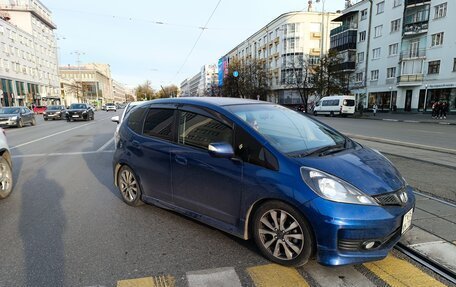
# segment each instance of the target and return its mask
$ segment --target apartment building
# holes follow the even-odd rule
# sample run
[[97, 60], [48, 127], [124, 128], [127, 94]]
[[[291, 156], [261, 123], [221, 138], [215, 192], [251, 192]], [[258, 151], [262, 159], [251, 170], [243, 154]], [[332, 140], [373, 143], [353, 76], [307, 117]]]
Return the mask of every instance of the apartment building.
[[58, 75], [58, 61], [56, 41], [54, 33], [56, 26], [52, 21], [52, 14], [39, 0], [18, 0], [14, 1], [0, 0], [0, 94], [2, 106], [56, 104], [61, 102]]
[[219, 84], [223, 86], [223, 80], [226, 76], [227, 72], [227, 67], [232, 59], [239, 59], [242, 61], [247, 61], [251, 59], [259, 59], [266, 67], [269, 80], [269, 88], [272, 90], [268, 96], [268, 101], [284, 104], [300, 104], [301, 100], [297, 88], [289, 85], [289, 77], [295, 73], [292, 69], [299, 69], [299, 67], [291, 67], [286, 63], [290, 63], [293, 59], [301, 57], [308, 59], [309, 62], [317, 64], [321, 56], [326, 53], [329, 48], [329, 33], [331, 29], [338, 27], [341, 24], [332, 21], [341, 14], [335, 13], [307, 12], [299, 11], [286, 13], [281, 15], [263, 27], [238, 45], [219, 59], [218, 67], [219, 79]]
[[337, 50], [340, 55], [350, 55], [349, 66], [339, 72], [350, 73], [350, 90], [364, 106], [370, 108], [375, 102], [382, 110], [419, 111], [431, 110], [432, 104], [437, 101], [444, 101], [448, 103], [451, 110], [456, 111], [456, 33], [452, 33], [449, 29], [456, 21], [449, 16], [451, 12], [456, 13], [456, 2], [447, 0], [362, 0], [344, 10], [342, 15], [334, 20], [344, 23], [340, 27], [331, 31], [331, 49]]
[[79, 88], [77, 91], [77, 102], [84, 102], [89, 103], [100, 108], [103, 104], [114, 101], [113, 88], [113, 81], [111, 77], [111, 73], [109, 64], [91, 63], [77, 66], [69, 66], [60, 67], [60, 76], [62, 80], [72, 80], [77, 83]]
[[183, 81], [180, 86], [181, 94], [182, 97], [189, 96], [200, 96], [198, 97], [207, 96], [216, 96], [216, 89], [218, 86], [218, 76], [217, 65], [213, 64], [207, 64], [202, 67], [199, 73], [190, 78]]

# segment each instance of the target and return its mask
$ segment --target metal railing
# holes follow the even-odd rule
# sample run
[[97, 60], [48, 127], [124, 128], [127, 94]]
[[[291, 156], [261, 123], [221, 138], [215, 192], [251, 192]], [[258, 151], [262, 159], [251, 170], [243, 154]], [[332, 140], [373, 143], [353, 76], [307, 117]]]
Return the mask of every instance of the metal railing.
[[402, 60], [418, 58], [426, 57], [426, 49], [416, 49], [418, 50], [414, 50], [402, 51], [400, 54], [400, 59], [402, 62]]
[[352, 23], [345, 24], [331, 30], [330, 33], [331, 36], [342, 32], [350, 29], [354, 30], [358, 29], [358, 24], [356, 23], [350, 22]]
[[410, 82], [422, 82], [424, 78], [424, 75], [422, 74], [414, 74], [412, 75], [402, 75], [397, 77], [397, 83]]

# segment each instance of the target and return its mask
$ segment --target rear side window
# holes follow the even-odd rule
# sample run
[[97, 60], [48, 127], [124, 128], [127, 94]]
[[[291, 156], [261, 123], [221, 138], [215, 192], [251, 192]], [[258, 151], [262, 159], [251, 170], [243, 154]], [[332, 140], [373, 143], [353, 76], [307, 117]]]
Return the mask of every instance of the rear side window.
[[181, 144], [207, 149], [210, 143], [219, 142], [226, 142], [232, 144], [233, 136], [233, 132], [231, 128], [224, 124], [218, 121], [208, 117], [193, 113], [181, 111], [179, 114], [179, 119], [178, 142]]
[[346, 99], [345, 101], [344, 99], [343, 105], [346, 106], [351, 106], [349, 107], [355, 106], [355, 101], [350, 99]]
[[141, 107], [137, 107], [139, 108], [132, 110], [128, 118], [127, 125], [132, 130], [137, 133], [141, 133], [143, 129], [143, 125], [144, 115], [146, 109]]
[[143, 134], [146, 135], [160, 138], [168, 140], [172, 140], [173, 131], [174, 123], [174, 109], [154, 109], [149, 110], [145, 120], [144, 125]]

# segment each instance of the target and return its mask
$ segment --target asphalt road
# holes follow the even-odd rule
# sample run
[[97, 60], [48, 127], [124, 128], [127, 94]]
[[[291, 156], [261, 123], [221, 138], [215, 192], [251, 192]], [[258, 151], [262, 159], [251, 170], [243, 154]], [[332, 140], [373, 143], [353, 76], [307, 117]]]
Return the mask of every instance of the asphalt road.
[[[113, 134], [116, 125], [109, 120], [114, 113], [99, 112], [95, 113], [95, 121], [88, 122], [44, 121], [39, 116], [37, 126], [5, 130], [13, 154], [15, 189], [9, 198], [0, 202], [0, 286], [116, 286], [117, 280], [172, 274], [176, 286], [188, 286], [188, 271], [219, 268], [233, 268], [242, 287], [254, 285], [251, 273], [245, 271], [253, 266], [261, 266], [271, 263], [260, 256], [252, 241], [244, 241], [172, 212], [148, 205], [133, 208], [123, 203], [117, 190], [113, 184], [112, 168]], [[299, 274], [314, 286], [325, 286], [325, 280], [341, 281], [334, 286], [354, 286], [365, 281], [367, 286], [379, 286], [385, 283], [363, 265], [330, 269], [312, 262], [304, 268], [298, 269]], [[411, 161], [401, 166], [405, 171], [416, 169]], [[416, 182], [429, 180], [417, 176]], [[438, 171], [431, 176], [438, 179]]]

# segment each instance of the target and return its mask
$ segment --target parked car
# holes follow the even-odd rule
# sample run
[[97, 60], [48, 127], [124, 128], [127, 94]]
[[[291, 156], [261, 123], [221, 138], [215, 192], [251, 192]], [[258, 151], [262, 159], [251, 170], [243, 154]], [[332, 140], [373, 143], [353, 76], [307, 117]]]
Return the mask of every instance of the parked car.
[[109, 111], [116, 111], [117, 109], [115, 104], [113, 103], [107, 103], [106, 105], [106, 109], [107, 113]]
[[34, 113], [38, 114], [42, 114], [46, 111], [47, 107], [45, 106], [34, 106], [32, 109]]
[[54, 119], [59, 119], [61, 120], [66, 118], [66, 110], [65, 106], [61, 105], [50, 105], [52, 106], [48, 106], [46, 110], [43, 114], [43, 118], [46, 122], [49, 119], [56, 120]]
[[75, 103], [70, 105], [69, 109], [67, 109], [66, 116], [66, 118], [68, 122], [78, 120], [83, 120], [87, 121], [94, 120], [94, 111], [92, 107], [89, 104], [85, 103]]
[[321, 99], [316, 104], [314, 108], [313, 112], [315, 116], [320, 115], [327, 115], [331, 116], [338, 115], [345, 116], [350, 115], [354, 115], [355, 111], [355, 96], [337, 95], [335, 96], [328, 96]]
[[0, 130], [0, 169], [1, 173], [0, 182], [0, 200], [5, 198], [9, 196], [13, 189], [13, 180], [12, 163], [11, 156], [5, 132], [1, 127]]
[[0, 109], [0, 126], [7, 126], [9, 127], [14, 126], [20, 128], [22, 128], [25, 124], [29, 124], [33, 126], [36, 125], [36, 121], [34, 112], [29, 109], [25, 107], [4, 107]]
[[410, 226], [415, 202], [413, 191], [390, 161], [378, 152], [361, 145], [326, 125], [301, 113], [276, 104], [258, 101], [229, 98], [175, 98], [150, 101], [133, 109], [122, 122], [113, 160], [114, 181], [125, 203], [134, 206], [146, 202], [170, 209], [244, 239], [253, 239], [264, 256], [274, 262], [290, 266], [302, 266], [314, 255], [319, 263], [330, 266], [352, 264], [383, 259]]

